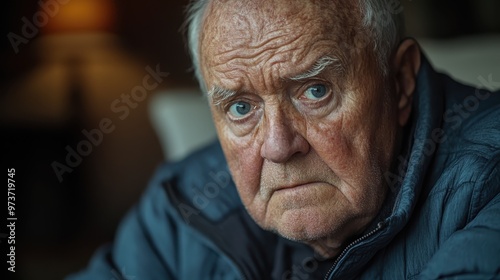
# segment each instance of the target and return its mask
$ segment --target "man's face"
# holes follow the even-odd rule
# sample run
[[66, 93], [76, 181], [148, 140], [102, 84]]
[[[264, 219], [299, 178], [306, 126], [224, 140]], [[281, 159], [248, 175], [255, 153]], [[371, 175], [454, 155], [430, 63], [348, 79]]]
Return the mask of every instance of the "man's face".
[[352, 38], [359, 37], [359, 8], [353, 3], [325, 1], [330, 3], [324, 5], [307, 1], [222, 1], [214, 0], [208, 10], [201, 37], [201, 69], [208, 89], [212, 89], [211, 107], [219, 138], [240, 196], [249, 213], [259, 225], [291, 239], [312, 244], [327, 239], [329, 250], [336, 252], [348, 238], [361, 232], [377, 214], [387, 191], [382, 175], [388, 170], [394, 150], [397, 127], [397, 111], [391, 88], [383, 85], [388, 82], [382, 77], [370, 47], [357, 46]]

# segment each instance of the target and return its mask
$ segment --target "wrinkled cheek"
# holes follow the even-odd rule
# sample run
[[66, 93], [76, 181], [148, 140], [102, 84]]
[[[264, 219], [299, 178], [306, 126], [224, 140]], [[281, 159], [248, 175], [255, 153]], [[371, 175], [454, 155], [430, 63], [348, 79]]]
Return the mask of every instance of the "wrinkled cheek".
[[338, 187], [343, 194], [352, 202], [359, 202], [365, 194], [365, 188], [371, 183], [375, 182], [368, 182], [373, 179], [373, 164], [376, 165], [370, 157], [369, 139], [364, 131], [354, 123], [344, 119], [343, 122], [333, 122], [317, 126], [309, 130], [311, 134], [310, 138], [311, 145], [316, 149], [317, 153], [326, 164], [335, 174], [340, 180]]
[[311, 145], [316, 152], [329, 167], [337, 176], [342, 177], [351, 171], [356, 163], [356, 159], [354, 156], [351, 140], [342, 129], [341, 125], [337, 123], [329, 123], [331, 124], [320, 123], [320, 124], [312, 126], [308, 129], [309, 134], [308, 138]]
[[262, 164], [262, 160], [260, 156], [260, 150], [256, 143], [245, 139], [227, 137], [226, 139], [221, 138], [220, 140], [232, 175], [241, 198], [246, 205], [251, 204], [259, 192], [260, 186], [260, 180]]

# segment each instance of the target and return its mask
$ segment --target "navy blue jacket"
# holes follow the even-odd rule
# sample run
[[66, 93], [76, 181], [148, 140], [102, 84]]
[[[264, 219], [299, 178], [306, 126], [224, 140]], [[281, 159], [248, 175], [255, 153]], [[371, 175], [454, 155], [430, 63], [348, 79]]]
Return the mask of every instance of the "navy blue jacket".
[[180, 162], [161, 166], [142, 199], [122, 222], [113, 245], [101, 248], [96, 254], [86, 270], [71, 276], [70, 279], [190, 279], [456, 279], [500, 279], [500, 94], [464, 86], [433, 70], [427, 61], [423, 59], [416, 90], [411, 123], [408, 127], [405, 148], [396, 161], [394, 171], [385, 174], [391, 190], [381, 212], [365, 232], [354, 239], [335, 260], [323, 260], [307, 246], [292, 242], [259, 228], [247, 214], [237, 194], [219, 144], [215, 143]]

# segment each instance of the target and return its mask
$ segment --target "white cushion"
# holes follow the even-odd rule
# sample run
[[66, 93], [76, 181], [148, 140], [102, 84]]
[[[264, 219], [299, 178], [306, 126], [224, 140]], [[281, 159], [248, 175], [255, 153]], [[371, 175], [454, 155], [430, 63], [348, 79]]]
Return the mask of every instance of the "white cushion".
[[174, 89], [157, 93], [150, 98], [150, 116], [154, 127], [160, 140], [163, 150], [166, 161], [175, 161], [181, 159], [194, 150], [208, 143], [216, 138], [216, 134], [207, 100], [198, 89]]
[[482, 35], [443, 40], [418, 39], [424, 51], [427, 55], [432, 64], [437, 70], [448, 74], [459, 81], [476, 87], [485, 88], [492, 90], [498, 90], [500, 87], [500, 35]]

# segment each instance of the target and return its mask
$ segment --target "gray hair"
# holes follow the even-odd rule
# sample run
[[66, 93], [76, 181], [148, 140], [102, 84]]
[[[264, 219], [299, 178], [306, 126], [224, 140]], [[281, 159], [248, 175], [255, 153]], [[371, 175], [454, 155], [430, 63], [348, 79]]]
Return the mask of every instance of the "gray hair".
[[[400, 0], [359, 0], [361, 4], [360, 6], [363, 17], [362, 22], [362, 26], [370, 36], [369, 41], [370, 41], [379, 63], [381, 71], [386, 75], [388, 72], [388, 64], [391, 55], [402, 39], [405, 31], [403, 13], [403, 9]], [[187, 41], [189, 50], [192, 60], [194, 72], [197, 79], [203, 92], [207, 92], [201, 71], [199, 55], [200, 55], [199, 46], [200, 36], [206, 9], [211, 0], [192, 0], [188, 8], [186, 24], [187, 28]], [[365, 45], [360, 47], [367, 47]]]

